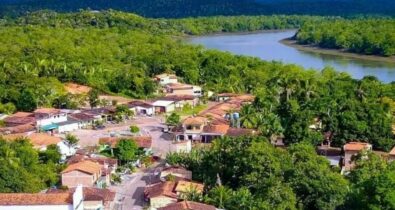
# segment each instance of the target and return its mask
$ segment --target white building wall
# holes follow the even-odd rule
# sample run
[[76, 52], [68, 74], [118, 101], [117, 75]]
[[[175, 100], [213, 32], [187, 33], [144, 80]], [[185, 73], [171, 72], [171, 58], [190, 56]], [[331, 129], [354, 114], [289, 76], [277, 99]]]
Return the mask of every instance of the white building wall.
[[73, 207], [73, 205], [69, 204], [71, 205], [27, 205], [9, 206], [0, 206], [0, 210], [74, 210]]
[[175, 109], [175, 105], [173, 102], [171, 105], [170, 103], [167, 107], [166, 105], [166, 112], [168, 113], [169, 112], [173, 112]]
[[37, 120], [37, 125], [40, 126], [50, 125], [50, 124], [63, 122], [67, 121], [67, 115], [66, 113], [62, 113], [60, 114], [51, 116], [51, 117], [43, 119]]
[[61, 133], [69, 132], [74, 131], [79, 129], [80, 127], [78, 122], [75, 122], [75, 123], [64, 125], [59, 126], [58, 128], [58, 132]]

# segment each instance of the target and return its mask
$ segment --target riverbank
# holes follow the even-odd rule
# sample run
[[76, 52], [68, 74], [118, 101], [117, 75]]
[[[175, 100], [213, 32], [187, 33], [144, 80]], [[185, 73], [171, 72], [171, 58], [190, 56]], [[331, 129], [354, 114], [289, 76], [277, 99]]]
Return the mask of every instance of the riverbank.
[[395, 64], [395, 56], [388, 57], [369, 55], [363, 55], [355, 53], [347, 52], [343, 50], [331, 49], [326, 49], [317, 47], [310, 45], [301, 45], [296, 43], [296, 40], [291, 39], [289, 38], [285, 38], [287, 39], [282, 39], [280, 42], [285, 45], [295, 48], [302, 51], [318, 53], [322, 54], [338, 56], [342, 56], [351, 58], [358, 59], [373, 61], [392, 63]]

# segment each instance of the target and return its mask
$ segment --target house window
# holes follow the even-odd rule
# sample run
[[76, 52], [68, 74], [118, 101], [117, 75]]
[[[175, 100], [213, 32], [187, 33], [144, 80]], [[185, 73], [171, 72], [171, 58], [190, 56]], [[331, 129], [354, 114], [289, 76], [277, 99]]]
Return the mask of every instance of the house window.
[[193, 139], [192, 135], [188, 135], [188, 140], [193, 140]]

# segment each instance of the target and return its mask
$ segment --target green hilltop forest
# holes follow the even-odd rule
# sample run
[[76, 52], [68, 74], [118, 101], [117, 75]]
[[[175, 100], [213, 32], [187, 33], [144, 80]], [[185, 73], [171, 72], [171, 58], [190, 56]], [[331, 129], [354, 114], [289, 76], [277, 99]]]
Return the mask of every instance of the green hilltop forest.
[[357, 19], [351, 20], [339, 19], [335, 19], [323, 21], [303, 24], [303, 26], [297, 33], [296, 38], [299, 44], [309, 44], [318, 46], [322, 48], [341, 49], [348, 50], [346, 51], [362, 54], [373, 55], [390, 56], [395, 55], [395, 20], [384, 18], [379, 19], [375, 18], [369, 19]]
[[[193, 170], [194, 179], [207, 183], [207, 196], [202, 197], [191, 195], [190, 199], [213, 204], [220, 208], [233, 209], [393, 209], [395, 202], [394, 198], [395, 174], [394, 163], [388, 163], [373, 154], [369, 154], [369, 159], [358, 157], [356, 170], [345, 176], [339, 175], [339, 168], [331, 168], [327, 160], [317, 155], [313, 147], [322, 141], [324, 132], [332, 132], [331, 145], [340, 146], [351, 139], [373, 143], [374, 149], [389, 151], [395, 144], [391, 126], [394, 121], [395, 107], [395, 83], [385, 84], [374, 77], [368, 76], [360, 80], [354, 79], [349, 74], [337, 72], [333, 69], [308, 70], [296, 65], [264, 61], [257, 58], [236, 55], [187, 44], [183, 39], [189, 35], [222, 32], [304, 28], [304, 25], [336, 20], [348, 21], [333, 17], [296, 16], [213, 17], [178, 19], [148, 19], [133, 14], [114, 11], [65, 13], [41, 11], [14, 19], [7, 18], [0, 20], [0, 112], [31, 111], [38, 106], [75, 108], [74, 98], [64, 90], [63, 83], [72, 82], [88, 85], [102, 92], [137, 98], [152, 97], [156, 87], [151, 79], [153, 75], [165, 72], [174, 72], [186, 82], [201, 85], [204, 89], [219, 92], [251, 93], [257, 96], [255, 101], [241, 110], [241, 127], [258, 129], [260, 135], [254, 138], [218, 139], [211, 148], [187, 154], [171, 154], [166, 160], [171, 163], [181, 165]], [[55, 183], [56, 179], [40, 172], [39, 168], [56, 171], [45, 154], [34, 154], [33, 163], [26, 161], [19, 148], [30, 151], [23, 142], [8, 144], [0, 140], [0, 159], [2, 163], [0, 177], [0, 191], [5, 192], [36, 192]], [[290, 147], [286, 150], [275, 148], [268, 142], [278, 136], [284, 136], [285, 143]], [[323, 130], [317, 131], [308, 128], [318, 116], [323, 122]], [[24, 180], [24, 176], [38, 187], [28, 185], [14, 188], [13, 184]], [[216, 186], [217, 174], [223, 186]], [[22, 172], [16, 177], [10, 176], [18, 170]], [[38, 172], [32, 175], [25, 170]]]
[[120, 0], [22, 0], [2, 0], [0, 3], [0, 15], [18, 15], [33, 11], [48, 9], [60, 12], [75, 12], [81, 9], [104, 10], [113, 9], [123, 11], [136, 13], [145, 17], [166, 18], [174, 18], [223, 15], [261, 15], [284, 14], [326, 15], [358, 15], [363, 14], [378, 15], [394, 15], [395, 7], [395, 2], [392, 0], [219, 0]]

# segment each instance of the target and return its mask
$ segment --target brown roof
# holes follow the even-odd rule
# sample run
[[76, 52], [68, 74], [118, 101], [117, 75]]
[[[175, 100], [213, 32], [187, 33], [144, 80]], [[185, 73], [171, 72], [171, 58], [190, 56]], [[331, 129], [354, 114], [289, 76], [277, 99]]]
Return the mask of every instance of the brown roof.
[[203, 131], [205, 133], [212, 133], [225, 135], [228, 131], [230, 127], [228, 124], [221, 124], [215, 125], [211, 124], [211, 125], [204, 126]]
[[151, 148], [152, 144], [152, 137], [148, 136], [134, 136], [132, 137], [123, 138], [117, 137], [108, 137], [100, 138], [99, 140], [99, 144], [106, 144], [112, 147], [113, 148], [115, 148], [118, 142], [122, 139], [132, 140], [135, 141], [139, 148]]
[[[116, 193], [108, 189], [104, 189], [91, 187], [83, 187], [83, 191], [84, 201], [94, 201], [101, 200], [105, 202], [110, 202], [114, 201], [115, 195]], [[76, 188], [71, 188], [67, 190], [55, 189], [49, 189], [47, 192], [47, 194], [54, 194], [67, 193], [72, 194], [74, 193]]]
[[68, 116], [72, 119], [79, 121], [90, 121], [95, 119], [93, 115], [86, 113], [73, 113], [75, 114], [71, 114]]
[[36, 130], [36, 127], [34, 125], [30, 124], [21, 124], [23, 125], [19, 125], [10, 127], [4, 127], [0, 128], [0, 135], [1, 133], [5, 134], [9, 134], [22, 133], [34, 131]]
[[100, 174], [101, 168], [100, 164], [90, 161], [84, 161], [80, 162], [68, 165], [69, 166], [60, 173], [65, 173], [77, 170], [80, 171], [90, 174]]
[[92, 157], [85, 155], [81, 155], [77, 154], [73, 156], [67, 161], [68, 164], [72, 164], [80, 162], [87, 160], [98, 163], [101, 165], [107, 164], [110, 166], [112, 166], [117, 165], [118, 161], [119, 160], [107, 157]]
[[344, 150], [347, 151], [360, 151], [364, 149], [368, 149], [371, 148], [371, 144], [362, 142], [350, 142], [344, 145]]
[[193, 89], [193, 86], [188, 84], [178, 83], [169, 83], [171, 84], [167, 84], [166, 87], [170, 89], [177, 90], [184, 90]]
[[158, 208], [158, 210], [216, 210], [216, 207], [214, 206], [209, 205], [201, 203], [190, 201], [181, 201], [183, 202], [173, 203], [168, 205], [164, 207]]
[[160, 98], [157, 100], [166, 100], [175, 101], [179, 101], [194, 100], [195, 98], [195, 96], [191, 95], [174, 95], [170, 94], [168, 95]]
[[59, 144], [57, 143], [61, 142], [61, 138], [44, 133], [33, 133], [29, 135], [28, 134], [20, 133], [16, 133], [18, 134], [13, 134], [5, 135], [2, 137], [6, 140], [11, 141], [17, 140], [15, 139], [25, 138], [29, 139], [32, 144], [36, 147], [41, 147], [50, 145], [55, 144]]
[[64, 86], [67, 92], [73, 94], [85, 94], [89, 93], [92, 88], [88, 86], [78, 84], [74, 83], [66, 83]]
[[17, 124], [21, 125], [26, 124], [34, 124], [35, 122], [35, 118], [33, 113], [23, 112], [18, 112], [14, 114], [7, 117], [3, 120], [7, 126], [7, 124], [12, 124], [14, 125]]
[[239, 94], [233, 93], [220, 93], [222, 94], [218, 94], [217, 96], [222, 97], [234, 97], [239, 96]]
[[161, 176], [167, 175], [171, 174], [177, 176], [175, 175], [179, 175], [183, 176], [180, 178], [190, 179], [188, 180], [192, 179], [192, 172], [182, 167], [171, 166], [166, 168], [161, 171]]
[[196, 117], [189, 117], [185, 119], [184, 119], [182, 124], [191, 125], [201, 125], [206, 123], [207, 122], [207, 118], [203, 117], [199, 117], [200, 116]]
[[196, 190], [196, 192], [201, 193], [203, 192], [204, 186], [203, 184], [189, 181], [188, 181], [183, 180], [178, 182], [176, 187], [175, 190], [177, 192], [188, 192], [192, 190]]
[[37, 109], [33, 112], [36, 114], [57, 114], [61, 112], [61, 110], [53, 108], [41, 108]]
[[72, 199], [72, 195], [69, 193], [46, 194], [42, 194], [36, 193], [38, 194], [22, 193], [0, 193], [0, 205], [4, 206], [5, 205], [59, 205], [64, 205], [71, 204], [73, 203]]
[[164, 73], [162, 74], [156, 75], [155, 78], [160, 79], [165, 77], [169, 77], [173, 79], [177, 79], [177, 76], [173, 74], [170, 74]]
[[144, 191], [144, 195], [149, 198], [151, 198], [161, 196], [166, 196], [172, 198], [177, 198], [177, 194], [174, 191], [176, 184], [176, 182], [168, 181], [166, 182], [162, 183], [157, 183], [146, 187]]
[[255, 134], [255, 130], [251, 129], [239, 128], [231, 128], [227, 131], [226, 135], [231, 137], [235, 137], [246, 136], [253, 135]]
[[140, 106], [138, 107], [150, 108], [154, 106], [150, 103], [142, 101], [133, 101], [128, 103], [128, 107], [130, 108]]

